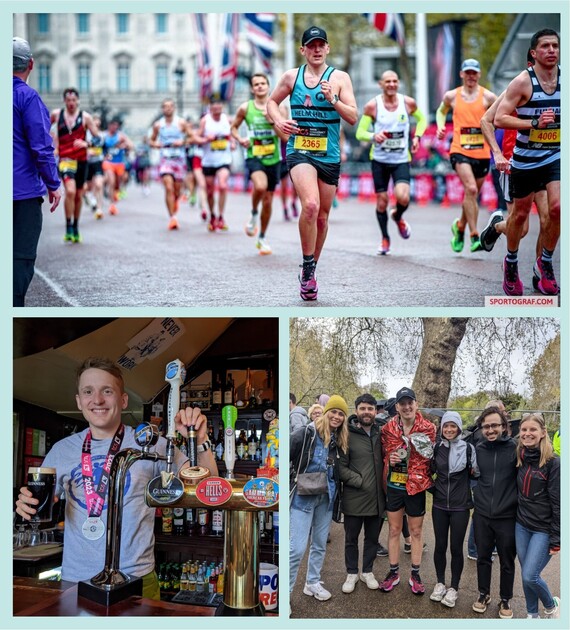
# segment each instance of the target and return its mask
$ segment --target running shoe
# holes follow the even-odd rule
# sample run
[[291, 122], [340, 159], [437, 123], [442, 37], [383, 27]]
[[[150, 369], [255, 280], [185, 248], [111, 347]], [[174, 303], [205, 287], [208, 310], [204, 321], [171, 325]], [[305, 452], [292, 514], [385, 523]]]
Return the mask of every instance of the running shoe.
[[285, 207], [283, 211], [284, 215], [284, 220], [285, 222], [289, 222], [291, 220], [289, 216], [288, 212], [286, 208]]
[[272, 254], [272, 250], [270, 246], [265, 239], [266, 238], [259, 238], [256, 244], [257, 249], [259, 250], [259, 254], [262, 255], [268, 255]]
[[342, 592], [346, 594], [349, 594], [353, 592], [357, 583], [358, 583], [359, 578], [358, 574], [348, 574], [346, 579], [341, 588]]
[[75, 243], [80, 243], [82, 242], [82, 238], [77, 228], [75, 228], [73, 229], [72, 238], [72, 242]]
[[258, 230], [257, 221], [257, 214], [251, 213], [248, 221], [245, 226], [245, 232], [250, 238], [256, 235]]
[[73, 231], [71, 227], [68, 227], [66, 231], [63, 238], [64, 242], [73, 242]]
[[216, 226], [219, 231], [228, 231], [228, 227], [224, 220], [223, 216], [219, 216], [217, 222], [217, 226]]
[[211, 215], [210, 220], [207, 227], [209, 232], [215, 232], [217, 228], [217, 223], [218, 225], [217, 219], [215, 215]]
[[379, 542], [376, 554], [378, 558], [379, 557], [388, 557], [389, 554], [387, 549], [382, 545]]
[[545, 261], [540, 257], [537, 259], [535, 264], [540, 278], [537, 283], [537, 288], [543, 295], [555, 295], [559, 294], [560, 290], [555, 277], [551, 261]]
[[127, 197], [127, 193], [126, 190], [120, 189], [117, 195], [118, 199], [116, 200], [122, 200], [126, 198]]
[[504, 220], [503, 214], [501, 210], [497, 210], [490, 215], [489, 220], [482, 232], [481, 231], [480, 238], [481, 247], [484, 251], [491, 252], [500, 235], [495, 226], [499, 223]]
[[459, 253], [463, 250], [464, 244], [464, 231], [461, 231], [458, 226], [459, 218], [456, 218], [452, 224], [451, 228], [452, 234], [451, 245], [453, 252]]
[[387, 255], [390, 251], [390, 239], [388, 238], [382, 238], [381, 244], [380, 245], [377, 250], [377, 255]]
[[544, 608], [544, 612], [547, 618], [552, 619], [558, 619], [560, 616], [560, 599], [555, 596], [553, 598], [554, 602], [554, 606], [549, 609]]
[[[404, 542], [404, 553], [409, 554], [411, 554], [411, 543], [408, 543]], [[427, 544], [425, 543], [423, 543], [422, 554], [427, 548]]]
[[471, 253], [474, 253], [483, 249], [480, 241], [480, 237], [475, 235], [471, 237], [471, 242], [470, 249]]
[[417, 595], [423, 595], [425, 592], [425, 587], [421, 579], [420, 575], [418, 571], [412, 571], [409, 580], [409, 584], [413, 593]]
[[379, 584], [372, 572], [360, 573], [360, 580], [364, 582], [370, 590], [376, 590], [379, 588]]
[[332, 596], [330, 592], [323, 587], [321, 581], [313, 584], [305, 584], [303, 591], [305, 595], [311, 596], [320, 601], [325, 601], [329, 600]]
[[384, 592], [388, 592], [392, 591], [394, 587], [400, 583], [400, 577], [398, 572], [389, 571], [384, 580], [379, 584], [379, 589]]
[[313, 301], [317, 299], [318, 289], [318, 285], [315, 276], [315, 270], [316, 264], [314, 263], [311, 265], [302, 265], [302, 271], [299, 276], [300, 288], [300, 296], [305, 301]]
[[503, 289], [506, 295], [515, 296], [523, 296], [523, 284], [519, 277], [518, 270], [518, 263], [508, 262], [505, 256], [503, 263], [504, 278], [503, 283]]
[[190, 196], [189, 202], [191, 207], [193, 207], [196, 205], [197, 197], [196, 193], [194, 192], [192, 192]]
[[117, 215], [118, 213], [118, 209], [116, 205], [115, 204], [111, 204], [109, 207], [109, 214], [112, 215]]
[[535, 293], [540, 291], [538, 286], [539, 280], [540, 282], [541, 276], [540, 271], [538, 267], [538, 258], [533, 265], [533, 273], [532, 282]]
[[99, 208], [97, 208], [94, 215], [96, 219], [102, 219], [104, 215], [103, 214], [102, 210]]
[[445, 584], [437, 582], [432, 593], [430, 596], [430, 600], [434, 601], [441, 602], [446, 594], [447, 590]]
[[179, 229], [179, 224], [176, 216], [171, 216], [168, 227], [169, 230], [175, 230]]
[[339, 204], [338, 205], [338, 200], [336, 196], [336, 194], [334, 198], [333, 197], [332, 208], [337, 208]]
[[480, 593], [478, 598], [472, 606], [473, 611], [481, 614], [485, 612], [487, 608], [491, 601], [491, 598], [489, 594]]
[[401, 218], [398, 220], [395, 218], [396, 210], [392, 210], [391, 215], [392, 219], [396, 222], [400, 235], [404, 239], [408, 239], [411, 234], [411, 229], [409, 225], [405, 219]]
[[509, 601], [505, 599], [501, 599], [499, 606], [499, 617], [503, 619], [513, 619], [513, 612], [509, 604]]
[[447, 590], [447, 591], [441, 601], [442, 604], [448, 607], [452, 608], [455, 606], [458, 595], [457, 590], [451, 588]]
[[298, 210], [295, 202], [292, 202], [291, 205], [292, 214], [293, 218], [297, 218], [298, 216]]
[[208, 215], [205, 209], [202, 209], [201, 212], [201, 217], [202, 221], [207, 222], [208, 218]]

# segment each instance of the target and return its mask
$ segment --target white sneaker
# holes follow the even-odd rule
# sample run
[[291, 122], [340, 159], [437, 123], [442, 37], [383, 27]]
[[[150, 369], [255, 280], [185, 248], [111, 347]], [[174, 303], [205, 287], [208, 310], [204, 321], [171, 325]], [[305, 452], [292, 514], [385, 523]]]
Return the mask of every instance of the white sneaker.
[[436, 583], [436, 584], [432, 593], [430, 596], [430, 600], [439, 602], [442, 601], [442, 600], [446, 593], [446, 588], [444, 584], [442, 583]]
[[245, 232], [248, 236], [252, 237], [256, 235], [257, 231], [257, 214], [252, 213], [248, 222], [246, 223], [245, 228]]
[[540, 617], [538, 613], [536, 614], [527, 614], [527, 619], [540, 619]]
[[347, 594], [352, 593], [354, 590], [359, 578], [357, 574], [348, 574], [346, 579], [342, 587], [342, 591]]
[[314, 584], [305, 584], [303, 591], [304, 595], [312, 596], [316, 599], [320, 601], [325, 601], [329, 600], [332, 596], [330, 592], [323, 587], [321, 582], [318, 582]]
[[458, 594], [454, 588], [449, 588], [444, 596], [441, 600], [441, 603], [446, 606], [452, 608], [455, 606]]
[[555, 605], [553, 608], [549, 609], [544, 609], [544, 611], [546, 618], [551, 619], [556, 619], [560, 617], [560, 599], [557, 597], [553, 597], [553, 598]]
[[256, 246], [260, 255], [269, 255], [273, 252], [270, 246], [265, 239], [259, 238], [256, 244]]
[[367, 573], [360, 573], [360, 580], [366, 583], [367, 587], [372, 590], [376, 590], [379, 588], [379, 584], [372, 572]]

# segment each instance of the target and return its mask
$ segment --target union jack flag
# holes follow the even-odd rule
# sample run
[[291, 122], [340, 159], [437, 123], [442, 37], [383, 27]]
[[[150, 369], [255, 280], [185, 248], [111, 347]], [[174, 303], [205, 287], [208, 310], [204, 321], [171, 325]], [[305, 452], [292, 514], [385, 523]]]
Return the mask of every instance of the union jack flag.
[[233, 95], [237, 73], [237, 53], [239, 14], [235, 13], [224, 13], [223, 38], [222, 63], [220, 73], [220, 97], [222, 101], [229, 102]]
[[405, 46], [405, 31], [403, 15], [398, 13], [364, 13], [363, 15], [368, 19], [369, 23], [382, 33], [394, 40], [401, 46]]
[[198, 55], [198, 74], [200, 81], [200, 96], [203, 102], [207, 101], [211, 98], [213, 91], [213, 72], [209, 50], [207, 31], [207, 14], [197, 13], [193, 15], [199, 44]]
[[271, 74], [272, 70], [272, 56], [277, 47], [273, 37], [273, 28], [276, 16], [274, 13], [245, 13], [244, 16], [247, 38], [251, 45], [254, 53], [260, 61], [265, 72]]

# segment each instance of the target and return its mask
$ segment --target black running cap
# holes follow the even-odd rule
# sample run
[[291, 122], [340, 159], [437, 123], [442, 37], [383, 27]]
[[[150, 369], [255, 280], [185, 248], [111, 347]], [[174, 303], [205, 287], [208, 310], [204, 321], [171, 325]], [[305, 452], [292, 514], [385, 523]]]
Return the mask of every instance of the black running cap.
[[327, 44], [328, 42], [326, 31], [316, 26], [312, 26], [304, 32], [302, 38], [301, 45], [304, 46], [314, 40], [319, 39], [325, 41]]
[[414, 391], [412, 389], [404, 387], [399, 390], [396, 395], [396, 399], [395, 401], [396, 403], [400, 402], [401, 399], [406, 398], [411, 398], [412, 400], [416, 400], [416, 396]]

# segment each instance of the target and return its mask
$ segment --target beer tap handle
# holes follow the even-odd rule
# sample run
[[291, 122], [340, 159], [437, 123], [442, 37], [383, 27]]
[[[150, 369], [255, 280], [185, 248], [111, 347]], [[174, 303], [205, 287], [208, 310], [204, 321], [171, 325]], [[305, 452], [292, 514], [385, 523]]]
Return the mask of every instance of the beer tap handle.
[[226, 405], [222, 410], [222, 419], [224, 426], [224, 460], [227, 472], [226, 476], [229, 480], [234, 478], [233, 473], [235, 462], [235, 426], [237, 418], [237, 408], [233, 405]]
[[190, 425], [188, 428], [187, 449], [189, 464], [192, 468], [198, 465], [197, 450], [197, 435], [196, 430], [194, 425]]
[[185, 379], [186, 373], [184, 365], [179, 359], [175, 359], [167, 364], [166, 369], [165, 380], [170, 384], [170, 388], [167, 407], [167, 431], [166, 435], [167, 443], [167, 471], [171, 473], [174, 455], [174, 441], [176, 436], [175, 427], [175, 418], [180, 408], [180, 389]]

